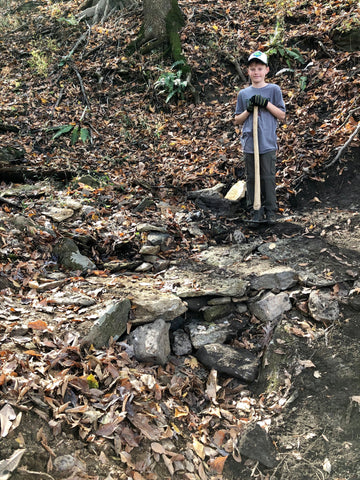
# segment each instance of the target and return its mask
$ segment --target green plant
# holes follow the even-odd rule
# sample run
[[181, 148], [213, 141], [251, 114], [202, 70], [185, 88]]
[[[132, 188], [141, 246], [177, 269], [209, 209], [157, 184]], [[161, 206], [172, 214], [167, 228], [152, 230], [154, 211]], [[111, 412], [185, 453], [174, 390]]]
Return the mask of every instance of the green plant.
[[278, 18], [274, 34], [270, 39], [268, 43], [269, 47], [266, 51], [268, 56], [276, 55], [280, 55], [285, 61], [289, 68], [290, 68], [293, 61], [296, 61], [302, 64], [304, 63], [304, 59], [301, 54], [299, 50], [295, 48], [290, 48], [283, 45], [283, 30], [282, 23]]
[[69, 134], [71, 137], [71, 145], [73, 145], [80, 139], [85, 143], [90, 137], [90, 130], [86, 127], [82, 127], [77, 124], [68, 124], [53, 128], [57, 131], [52, 138], [55, 139], [65, 134]]
[[82, 127], [81, 125], [87, 111], [88, 107], [85, 108], [78, 123], [74, 122], [64, 125], [52, 128], [53, 131], [56, 131], [52, 138], [55, 139], [65, 134], [69, 134], [71, 137], [71, 145], [75, 145], [76, 142], [80, 139], [84, 143], [89, 139], [91, 139], [90, 131], [88, 127]]
[[31, 59], [29, 60], [29, 64], [32, 69], [39, 75], [43, 76], [47, 76], [49, 66], [49, 62], [47, 57], [45, 53], [44, 53], [39, 50], [33, 50], [29, 53], [31, 54]]
[[300, 76], [299, 81], [299, 86], [302, 91], [304, 91], [305, 90], [307, 85], [307, 81], [308, 77], [306, 76]]
[[65, 23], [74, 26], [79, 24], [79, 22], [73, 15], [69, 15], [69, 17], [67, 18], [63, 17], [57, 18], [57, 21], [60, 23]]
[[160, 93], [168, 93], [166, 100], [165, 100], [167, 104], [173, 96], [183, 98], [186, 89], [188, 84], [188, 81], [181, 78], [183, 74], [182, 68], [175, 71], [173, 70], [180, 65], [185, 65], [184, 61], [181, 60], [174, 63], [171, 67], [171, 71], [163, 72], [159, 78], [154, 85], [156, 89], [160, 89]]

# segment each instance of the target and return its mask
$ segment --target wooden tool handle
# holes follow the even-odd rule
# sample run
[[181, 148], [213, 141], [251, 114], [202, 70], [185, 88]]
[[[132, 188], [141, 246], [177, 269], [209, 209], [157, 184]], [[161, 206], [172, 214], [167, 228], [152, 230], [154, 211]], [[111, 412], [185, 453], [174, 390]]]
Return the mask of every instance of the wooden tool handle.
[[253, 113], [253, 132], [254, 154], [254, 177], [255, 175], [254, 184], [254, 193], [253, 210], [260, 210], [261, 206], [261, 196], [260, 173], [260, 163], [259, 154], [258, 131], [258, 107], [255, 105]]

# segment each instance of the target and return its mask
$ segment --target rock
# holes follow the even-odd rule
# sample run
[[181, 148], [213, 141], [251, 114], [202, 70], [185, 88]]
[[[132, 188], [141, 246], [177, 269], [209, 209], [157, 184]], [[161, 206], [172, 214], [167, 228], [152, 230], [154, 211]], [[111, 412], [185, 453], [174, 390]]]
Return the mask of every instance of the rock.
[[149, 197], [145, 197], [145, 198], [141, 200], [139, 204], [134, 208], [134, 212], [142, 212], [148, 208], [156, 204], [155, 203], [153, 199]]
[[187, 192], [188, 198], [193, 199], [203, 196], [205, 196], [218, 195], [223, 189], [225, 185], [226, 184], [220, 183], [212, 187], [198, 190], [194, 191], [191, 191]]
[[246, 193], [246, 181], [242, 180], [239, 180], [239, 181], [235, 183], [225, 195], [225, 199], [227, 199], [231, 201], [238, 201], [245, 197]]
[[160, 246], [156, 245], [157, 246], [151, 245], [144, 245], [140, 248], [139, 253], [142, 255], [157, 255], [160, 251]]
[[152, 263], [147, 262], [143, 262], [137, 267], [136, 267], [135, 271], [138, 272], [146, 272], [152, 269], [153, 266]]
[[111, 337], [116, 340], [125, 332], [131, 307], [131, 303], [129, 299], [125, 299], [120, 302], [111, 306], [95, 323], [88, 334], [84, 338], [81, 343], [84, 344], [89, 345], [93, 344], [95, 348], [101, 348], [107, 345], [109, 340]]
[[276, 459], [276, 451], [273, 443], [270, 437], [264, 429], [260, 427], [259, 424], [249, 426], [246, 430], [240, 437], [238, 440], [237, 445], [240, 454], [259, 462], [266, 467], [270, 468], [274, 468], [278, 462]]
[[54, 460], [54, 467], [56, 471], [61, 472], [65, 472], [70, 470], [74, 467], [76, 463], [75, 458], [71, 455], [61, 455], [63, 456], [56, 457]]
[[226, 345], [216, 343], [203, 346], [197, 351], [196, 356], [198, 360], [210, 369], [214, 369], [221, 373], [237, 378], [249, 383], [255, 381], [257, 374], [259, 365], [259, 361], [257, 357], [245, 349], [237, 349], [227, 345]]
[[224, 320], [221, 322], [214, 323], [202, 322], [192, 322], [187, 325], [186, 329], [189, 331], [191, 342], [195, 349], [198, 349], [209, 344], [222, 344], [231, 339], [236, 337], [237, 333], [245, 326], [235, 320]]
[[308, 304], [309, 310], [311, 315], [313, 319], [319, 322], [333, 322], [338, 319], [340, 314], [338, 301], [329, 293], [317, 290], [313, 290], [310, 294]]
[[225, 317], [231, 313], [235, 311], [235, 306], [231, 303], [225, 303], [227, 304], [222, 304], [218, 305], [210, 306], [203, 311], [204, 319], [208, 322], [213, 322], [217, 320]]
[[175, 355], [181, 356], [191, 354], [192, 350], [192, 344], [190, 340], [189, 336], [184, 330], [180, 329], [178, 330], [177, 330], [173, 333], [172, 350]]
[[51, 207], [47, 210], [42, 212], [43, 214], [44, 215], [59, 223], [66, 220], [70, 218], [74, 215], [74, 210], [70, 208]]
[[272, 321], [279, 318], [285, 311], [289, 311], [291, 308], [291, 303], [288, 294], [284, 292], [282, 292], [276, 295], [270, 292], [261, 297], [260, 299], [249, 303], [250, 312], [254, 315], [260, 320], [265, 322]]
[[132, 303], [135, 308], [134, 312], [135, 318], [131, 319], [131, 323], [136, 324], [153, 322], [153, 321], [161, 318], [166, 321], [170, 321], [186, 312], [187, 308], [186, 304], [174, 294], [167, 292], [155, 292], [141, 291], [143, 292], [136, 291], [132, 299]]
[[146, 223], [142, 223], [137, 225], [136, 230], [141, 233], [144, 232], [152, 232], [167, 233], [167, 229], [165, 227], [157, 226], [150, 224]]
[[81, 183], [89, 186], [94, 189], [99, 187], [100, 185], [99, 181], [89, 175], [83, 175], [83, 176], [77, 179], [78, 183]]
[[[174, 284], [174, 290], [179, 297], [186, 298], [208, 296], [217, 297], [221, 296], [228, 297], [243, 297], [248, 287], [248, 282], [238, 277], [223, 276], [215, 274], [203, 274], [196, 272], [191, 272], [188, 276], [182, 275], [183, 280], [179, 285], [178, 276], [173, 280]], [[166, 277], [169, 278], [172, 272], [168, 272]]]
[[75, 306], [86, 307], [91, 306], [96, 304], [96, 300], [93, 298], [84, 294], [77, 293], [59, 290], [49, 297], [49, 299], [53, 304], [58, 305], [67, 306], [71, 305]]
[[153, 245], [159, 245], [162, 251], [171, 241], [171, 237], [170, 235], [166, 233], [156, 232], [150, 232], [147, 238], [149, 242]]
[[183, 299], [186, 303], [190, 311], [195, 312], [200, 312], [204, 307], [208, 306], [208, 301], [210, 297], [206, 297], [198, 296], [199, 297], [195, 297], [183, 298]]
[[67, 238], [64, 238], [55, 245], [53, 250], [55, 254], [59, 257], [59, 262], [67, 269], [73, 271], [82, 271], [92, 270], [96, 269], [96, 265], [87, 257], [81, 254], [76, 244], [72, 240]]
[[170, 347], [169, 332], [170, 324], [165, 322], [163, 319], [157, 319], [154, 323], [137, 327], [129, 337], [129, 343], [133, 346], [135, 358], [139, 361], [155, 364], [165, 365], [168, 359], [170, 352]]
[[81, 202], [71, 197], [65, 197], [63, 201], [63, 205], [68, 208], [69, 208], [75, 211], [81, 210], [83, 206]]
[[263, 273], [255, 276], [250, 277], [250, 285], [252, 289], [257, 290], [284, 290], [288, 289], [292, 287], [296, 284], [298, 280], [298, 276], [296, 272], [292, 268], [286, 267], [276, 267]]

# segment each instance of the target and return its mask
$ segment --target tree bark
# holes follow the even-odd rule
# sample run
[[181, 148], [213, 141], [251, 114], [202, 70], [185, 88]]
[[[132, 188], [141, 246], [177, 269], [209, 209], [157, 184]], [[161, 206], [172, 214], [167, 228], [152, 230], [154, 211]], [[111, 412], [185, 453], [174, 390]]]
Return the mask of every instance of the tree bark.
[[[184, 16], [180, 8], [177, 0], [143, 0], [143, 23], [138, 38], [128, 46], [128, 52], [131, 53], [135, 50], [141, 48], [141, 52], [145, 54], [155, 48], [160, 47], [165, 47], [165, 50], [170, 53], [174, 61], [182, 61], [182, 65], [181, 69], [187, 76], [190, 70], [182, 53], [181, 41], [179, 33], [185, 22]], [[86, 19], [89, 23], [101, 23], [105, 21], [108, 15], [116, 9], [119, 10], [139, 3], [139, 0], [88, 0], [84, 7], [85, 9], [78, 15], [78, 19], [82, 20]]]
[[166, 16], [170, 13], [172, 0], [143, 0], [143, 9], [144, 19], [143, 23], [144, 33], [144, 41], [155, 40], [165, 40], [167, 37]]

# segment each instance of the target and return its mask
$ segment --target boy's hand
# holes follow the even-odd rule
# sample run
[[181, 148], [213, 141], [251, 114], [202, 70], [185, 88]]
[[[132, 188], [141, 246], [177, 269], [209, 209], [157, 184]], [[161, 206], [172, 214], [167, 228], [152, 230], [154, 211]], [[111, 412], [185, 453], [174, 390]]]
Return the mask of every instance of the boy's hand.
[[268, 99], [259, 95], [255, 95], [250, 99], [249, 104], [250, 102], [253, 106], [257, 106], [262, 108], [266, 108], [268, 103]]
[[255, 96], [254, 96], [250, 98], [248, 102], [247, 109], [247, 110], [249, 113], [253, 113], [254, 109], [254, 107], [255, 105], [253, 100]]

